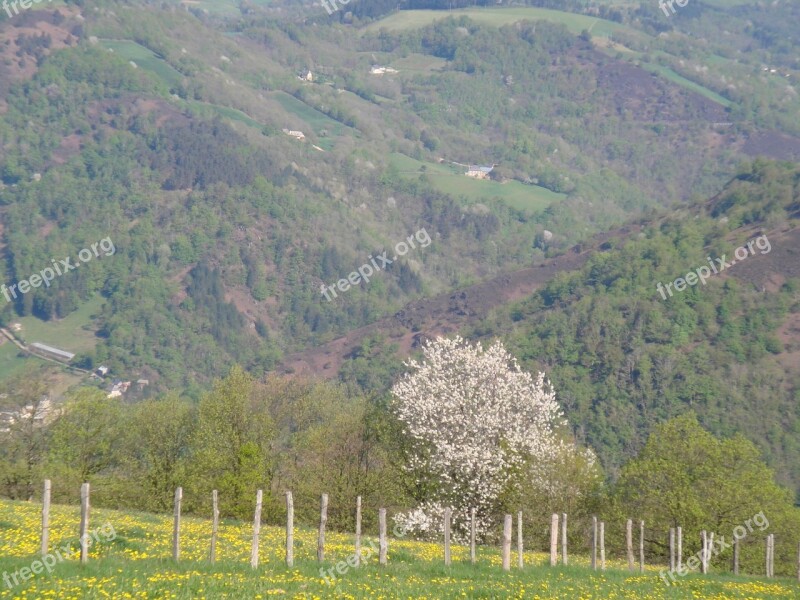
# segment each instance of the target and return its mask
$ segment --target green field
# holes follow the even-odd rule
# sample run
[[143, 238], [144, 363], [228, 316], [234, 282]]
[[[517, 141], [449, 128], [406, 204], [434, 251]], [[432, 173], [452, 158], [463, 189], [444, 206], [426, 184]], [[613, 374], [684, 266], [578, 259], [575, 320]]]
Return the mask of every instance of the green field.
[[[240, 3], [236, 0], [181, 0], [177, 3], [183, 7], [198, 9], [212, 15], [225, 18], [238, 18], [242, 16], [240, 8]], [[248, 4], [266, 6], [272, 4], [272, 0], [249, 0]]]
[[46, 362], [36, 358], [29, 359], [19, 353], [23, 352], [12, 342], [2, 335], [3, 342], [0, 346], [0, 380], [6, 380], [22, 371], [27, 365], [29, 360], [34, 360], [42, 363]]
[[[756, 0], [703, 0], [704, 4], [722, 8], [726, 8], [739, 6], [747, 4], [756, 4]], [[608, 6], [621, 7], [635, 7], [639, 5], [639, 2], [634, 2], [630, 0], [594, 0], [595, 4], [600, 4]]]
[[182, 99], [181, 103], [190, 107], [198, 113], [207, 117], [217, 115], [231, 120], [240, 122], [260, 130], [263, 129], [263, 125], [243, 112], [237, 109], [204, 102], [196, 100], [184, 101]]
[[181, 6], [188, 8], [192, 8], [207, 12], [210, 14], [223, 17], [230, 17], [234, 18], [242, 16], [238, 7], [238, 3], [233, 0], [189, 0], [180, 2]]
[[[357, 131], [315, 109], [289, 94], [281, 91], [271, 94], [286, 111], [295, 115], [310, 126], [319, 139], [318, 145], [329, 152], [335, 143], [332, 138], [347, 134], [357, 135]], [[323, 130], [327, 130], [327, 136], [319, 137]], [[296, 128], [287, 125], [288, 129]]]
[[[366, 31], [375, 31], [385, 28], [391, 30], [402, 30], [422, 27], [435, 21], [450, 16], [467, 16], [476, 22], [497, 27], [525, 19], [531, 20], [540, 19], [563, 24], [573, 33], [578, 34], [584, 30], [589, 30], [594, 37], [607, 37], [619, 32], [645, 37], [649, 37], [644, 33], [621, 24], [588, 16], [554, 10], [530, 7], [524, 8], [473, 8], [450, 11], [418, 10], [400, 11], [367, 26]], [[682, 76], [667, 67], [641, 62], [641, 66], [671, 82], [698, 93], [726, 107], [732, 106], [732, 102], [713, 91]], [[399, 69], [403, 68], [402, 62], [411, 58], [395, 61], [394, 66]], [[414, 67], [404, 67], [412, 71]], [[612, 55], [617, 52], [607, 51]], [[639, 55], [633, 51], [632, 56]]]
[[704, 0], [704, 3], [708, 5], [720, 8], [728, 8], [740, 6], [750, 4], [757, 4], [756, 0]]
[[135, 62], [138, 67], [154, 73], [168, 85], [174, 86], [180, 83], [183, 76], [165, 61], [147, 48], [135, 42], [127, 40], [110, 40], [104, 39], [99, 42], [104, 47], [114, 51], [114, 53], [123, 58]]
[[518, 210], [530, 212], [537, 212], [545, 209], [554, 202], [564, 199], [566, 195], [553, 192], [540, 186], [527, 185], [517, 181], [509, 181], [504, 183], [488, 180], [478, 180], [464, 176], [464, 168], [446, 164], [424, 163], [402, 154], [395, 153], [390, 156], [391, 164], [398, 169], [403, 176], [416, 177], [424, 173], [438, 190], [458, 197], [463, 196], [469, 200], [486, 202], [497, 199]]
[[475, 22], [498, 27], [523, 20], [545, 20], [563, 24], [573, 33], [578, 34], [584, 30], [588, 30], [595, 36], [606, 36], [621, 32], [648, 37], [643, 33], [621, 24], [593, 17], [555, 10], [532, 7], [513, 8], [471, 8], [448, 11], [430, 10], [403, 10], [368, 25], [364, 31], [373, 32], [384, 28], [390, 30], [401, 30], [419, 28], [444, 18], [466, 16]]
[[693, 91], [726, 107], [733, 106], [734, 103], [715, 92], [680, 75], [668, 67], [643, 62], [639, 65], [644, 69], [657, 74], [662, 77], [687, 89]]
[[18, 318], [14, 322], [22, 323], [22, 330], [18, 332], [11, 331], [25, 344], [39, 342], [75, 353], [87, 352], [93, 350], [97, 342], [92, 316], [99, 312], [105, 299], [98, 295], [84, 303], [75, 311], [63, 319], [51, 321], [43, 321], [35, 317], [30, 316]]
[[447, 60], [433, 56], [415, 53], [412, 53], [407, 56], [393, 61], [390, 66], [400, 71], [430, 72], [440, 70], [447, 65]]
[[[444, 566], [442, 544], [417, 542], [389, 535], [388, 564], [380, 567], [373, 549], [378, 545], [370, 530], [362, 543], [363, 565], [349, 568], [346, 562], [354, 551], [352, 535], [327, 531], [324, 562], [316, 562], [316, 530], [297, 526], [294, 533], [294, 567], [284, 565], [284, 528], [277, 526], [262, 526], [259, 547], [259, 566], [253, 570], [249, 564], [252, 524], [225, 520], [220, 523], [216, 564], [207, 561], [211, 525], [208, 520], [184, 517], [181, 526], [181, 561], [171, 560], [172, 516], [92, 509], [89, 532], [91, 540], [88, 565], [81, 566], [73, 553], [68, 560], [56, 560], [54, 549], [77, 551], [79, 507], [52, 505], [50, 523], [51, 573], [38, 566], [39, 574], [32, 574], [31, 565], [39, 558], [40, 504], [0, 500], [0, 572], [9, 573], [9, 583], [0, 584], [0, 599], [20, 598], [165, 598], [176, 599], [233, 598], [404, 598], [435, 599], [454, 598], [631, 599], [729, 599], [798, 598], [800, 585], [787, 577], [767, 580], [723, 575], [687, 575], [668, 588], [658, 576], [659, 565], [648, 565], [644, 573], [628, 572], [622, 559], [609, 557], [606, 571], [591, 571], [583, 547], [570, 555], [570, 566], [549, 567], [549, 555], [535, 551], [524, 551], [524, 567], [518, 568], [515, 549], [510, 572], [503, 572], [498, 547], [478, 547], [477, 564], [470, 564], [467, 547], [457, 545], [452, 548], [452, 567]], [[10, 577], [27, 567], [26, 582], [18, 574], [16, 586]], [[324, 579], [320, 571], [331, 569], [335, 578]]]

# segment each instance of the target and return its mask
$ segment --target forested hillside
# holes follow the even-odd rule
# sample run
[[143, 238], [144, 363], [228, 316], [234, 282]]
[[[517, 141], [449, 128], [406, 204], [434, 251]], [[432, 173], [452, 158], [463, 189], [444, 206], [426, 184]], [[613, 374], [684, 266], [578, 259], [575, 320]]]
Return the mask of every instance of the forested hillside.
[[[690, 410], [717, 436], [742, 432], [764, 452], [782, 482], [800, 491], [797, 234], [800, 138], [795, 4], [692, 3], [667, 19], [656, 6], [584, 2], [444, 11], [440, 2], [385, 6], [357, 1], [330, 16], [317, 5], [91, 1], [37, 5], [18, 14], [0, 12], [0, 214], [4, 283], [12, 285], [108, 237], [116, 250], [1, 303], [0, 379], [6, 382], [40, 364], [54, 398], [76, 385], [108, 389], [115, 380], [142, 382], [125, 393], [127, 402], [172, 392], [197, 400], [236, 364], [257, 378], [305, 364], [340, 378], [353, 392], [381, 398], [424, 339], [459, 332], [471, 339], [502, 339], [528, 369], [542, 368], [553, 381], [578, 442], [594, 448], [611, 478], [641, 448], [655, 424]], [[767, 236], [772, 249], [687, 290], [662, 299], [656, 288], [758, 236]], [[545, 269], [522, 288], [503, 283], [482, 293], [496, 298], [473, 307], [467, 298], [472, 286], [512, 279], [524, 269]], [[75, 354], [72, 372], [23, 349], [38, 341]], [[370, 277], [349, 277], [385, 251], [392, 260]], [[431, 317], [424, 303], [444, 298], [445, 310]], [[416, 234], [416, 247], [400, 254], [396, 248]], [[87, 376], [102, 365], [110, 370], [107, 379]]]

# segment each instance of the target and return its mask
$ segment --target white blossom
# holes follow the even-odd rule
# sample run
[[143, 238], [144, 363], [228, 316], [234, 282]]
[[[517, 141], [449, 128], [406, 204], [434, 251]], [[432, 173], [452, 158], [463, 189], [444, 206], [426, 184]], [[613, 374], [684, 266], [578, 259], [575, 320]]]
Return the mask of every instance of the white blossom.
[[[412, 511], [397, 516], [409, 532], [431, 538], [441, 533], [443, 506], [453, 508], [453, 529], [457, 539], [462, 540], [469, 528], [470, 509], [476, 508], [478, 536], [482, 537], [493, 524], [495, 509], [502, 492], [515, 482], [515, 475], [524, 471], [526, 477], [536, 476], [537, 469], [529, 469], [531, 463], [552, 461], [558, 455], [562, 443], [555, 431], [565, 424], [553, 390], [542, 372], [536, 378], [521, 369], [516, 361], [498, 341], [485, 350], [480, 344], [472, 346], [458, 336], [453, 339], [440, 338], [423, 347], [424, 360], [420, 363], [412, 359], [405, 363], [410, 370], [392, 388], [394, 399], [393, 408], [412, 442], [412, 454], [406, 466], [409, 471], [420, 476], [417, 483], [433, 482], [432, 497]], [[543, 487], [551, 483], [543, 480], [532, 482]]]

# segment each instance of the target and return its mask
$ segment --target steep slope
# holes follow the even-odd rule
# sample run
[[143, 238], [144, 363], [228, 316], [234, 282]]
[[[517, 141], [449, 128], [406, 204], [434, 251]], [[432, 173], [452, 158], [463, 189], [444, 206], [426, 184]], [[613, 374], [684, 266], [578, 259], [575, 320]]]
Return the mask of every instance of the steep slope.
[[[563, 251], [648, 210], [716, 192], [731, 175], [755, 126], [754, 116], [627, 62], [558, 23], [520, 21], [501, 28], [455, 19], [399, 33], [359, 31], [332, 21], [296, 23], [255, 7], [234, 19], [161, 5], [108, 2], [98, 5], [35, 9], [0, 23], [0, 32], [13, 54], [3, 62], [0, 177], [6, 283], [23, 281], [59, 257], [72, 256], [100, 239], [111, 238], [118, 251], [3, 305], [1, 321], [32, 332], [98, 301], [81, 324], [81, 337], [94, 335], [93, 349], [76, 348], [67, 334], [57, 340], [85, 369], [107, 364], [117, 377], [149, 379], [152, 392], [177, 387], [196, 391], [237, 362], [259, 375], [286, 362], [282, 358], [368, 328], [420, 297], [436, 297], [437, 312], [478, 313], [493, 302], [499, 277], [524, 279], [496, 296], [504, 301], [530, 292], [554, 266], [539, 267], [547, 255]], [[371, 257], [424, 230], [432, 245], [414, 250], [380, 275], [327, 302], [320, 288], [341, 280]], [[436, 315], [429, 326], [413, 304], [400, 320], [439, 332]], [[466, 165], [493, 164], [490, 181], [465, 178]], [[450, 298], [454, 291], [479, 282], [476, 298]], [[778, 124], [794, 105], [768, 110]], [[397, 65], [397, 72], [372, 73], [374, 64]], [[302, 140], [283, 131], [303, 131]]]

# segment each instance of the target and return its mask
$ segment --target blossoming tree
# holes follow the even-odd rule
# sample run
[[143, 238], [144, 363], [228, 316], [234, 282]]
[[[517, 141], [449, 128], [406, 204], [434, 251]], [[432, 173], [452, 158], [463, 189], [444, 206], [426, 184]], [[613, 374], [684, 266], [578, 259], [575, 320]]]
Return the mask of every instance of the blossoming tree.
[[557, 430], [565, 424], [553, 390], [541, 372], [536, 378], [522, 369], [499, 341], [486, 349], [457, 337], [453, 339], [440, 338], [423, 347], [424, 361], [409, 360], [406, 365], [410, 370], [391, 388], [394, 399], [393, 409], [403, 426], [411, 446], [406, 468], [417, 477], [417, 483], [427, 483], [427, 496], [415, 510], [398, 515], [395, 519], [411, 533], [424, 537], [432, 537], [441, 532], [444, 507], [452, 508], [454, 535], [463, 540], [469, 528], [469, 518], [472, 507], [477, 511], [476, 530], [482, 538], [494, 524], [501, 495], [524, 478], [537, 478], [537, 464], [553, 461], [564, 447]]

